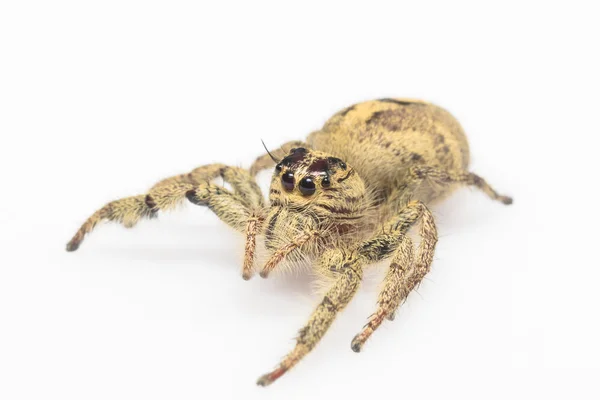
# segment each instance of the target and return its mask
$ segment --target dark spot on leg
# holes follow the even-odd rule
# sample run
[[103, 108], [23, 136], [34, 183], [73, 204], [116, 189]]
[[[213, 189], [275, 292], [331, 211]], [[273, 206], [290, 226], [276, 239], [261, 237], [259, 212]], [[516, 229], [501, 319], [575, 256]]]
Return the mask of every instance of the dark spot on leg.
[[328, 311], [336, 311], [336, 306], [328, 296], [327, 297], [326, 295], [321, 303]]
[[481, 186], [483, 182], [483, 179], [477, 175], [472, 175], [472, 180], [474, 185], [479, 186]]
[[147, 195], [145, 198], [145, 203], [149, 209], [154, 210], [156, 206], [156, 203], [150, 195]]
[[307, 326], [305, 326], [299, 330], [297, 338], [296, 337], [297, 343], [299, 343], [304, 344], [306, 335], [308, 333], [309, 327]]
[[197, 197], [195, 189], [193, 189], [186, 192], [186, 198], [192, 203], [196, 205], [203, 206], [207, 205], [207, 201], [203, 201]]

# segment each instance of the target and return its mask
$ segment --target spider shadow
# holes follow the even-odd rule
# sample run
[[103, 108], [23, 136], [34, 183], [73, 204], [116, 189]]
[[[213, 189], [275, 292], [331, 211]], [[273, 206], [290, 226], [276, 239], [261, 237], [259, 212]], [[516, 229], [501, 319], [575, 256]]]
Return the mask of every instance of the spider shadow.
[[[232, 252], [228, 243], [239, 241], [234, 234], [227, 232], [225, 227], [215, 227], [209, 224], [174, 223], [170, 221], [165, 223], [152, 225], [147, 221], [143, 221], [134, 229], [129, 230], [117, 225], [103, 227], [102, 235], [90, 247], [89, 252], [100, 258], [124, 261], [138, 261], [169, 265], [176, 264], [200, 264], [233, 265], [236, 260], [235, 252]], [[223, 241], [224, 236], [227, 240]]]
[[[275, 273], [266, 280], [257, 275], [262, 265], [257, 264], [255, 274], [251, 282], [244, 282], [241, 277], [241, 266], [243, 258], [244, 244], [244, 237], [223, 225], [220, 221], [208, 222], [204, 221], [194, 222], [165, 219], [159, 223], [144, 220], [134, 229], [129, 230], [115, 224], [104, 226], [95, 233], [96, 240], [90, 242], [86, 253], [91, 257], [109, 262], [129, 263], [134, 262], [167, 270], [177, 267], [202, 268], [213, 268], [225, 270], [234, 279], [239, 279], [241, 293], [245, 292], [246, 285], [255, 285], [251, 290], [256, 290], [256, 284], [260, 286], [258, 293], [268, 299], [272, 296], [292, 298], [314, 298], [315, 292], [313, 288], [314, 277], [308, 268], [298, 268], [282, 273]], [[198, 278], [205, 282], [202, 278], [203, 273], [199, 272]]]

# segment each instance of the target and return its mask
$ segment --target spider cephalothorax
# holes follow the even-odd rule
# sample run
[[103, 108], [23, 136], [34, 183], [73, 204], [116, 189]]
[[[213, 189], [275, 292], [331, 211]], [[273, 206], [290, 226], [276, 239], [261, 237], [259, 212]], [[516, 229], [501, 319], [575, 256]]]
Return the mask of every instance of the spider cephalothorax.
[[[267, 261], [261, 271], [261, 276], [266, 277], [284, 258], [293, 261], [314, 257], [324, 248], [354, 241], [363, 227], [369, 222], [370, 198], [363, 182], [353, 168], [340, 159], [319, 151], [300, 147], [292, 148], [286, 156], [277, 162], [272, 178], [269, 196], [270, 206], [262, 225], [267, 249], [274, 250], [274, 256]], [[286, 255], [276, 250], [284, 248]]]
[[[76, 250], [87, 233], [103, 220], [117, 221], [130, 228], [142, 218], [154, 218], [158, 211], [172, 209], [186, 199], [197, 205], [207, 206], [225, 223], [244, 234], [246, 238], [242, 277], [249, 280], [257, 269], [264, 278], [282, 264], [292, 267], [301, 262], [308, 262], [317, 274], [331, 284], [305, 326], [300, 330], [295, 347], [274, 370], [258, 379], [258, 385], [267, 385], [276, 380], [314, 348], [340, 311], [347, 305], [359, 288], [364, 269], [381, 260], [391, 259], [379, 296], [377, 309], [363, 329], [352, 339], [351, 348], [357, 352], [385, 319], [392, 320], [397, 308], [430, 270], [437, 238], [435, 221], [427, 205], [445, 198], [459, 185], [471, 185], [479, 188], [491, 198], [510, 205], [513, 199], [498, 194], [480, 177], [468, 171], [469, 151], [466, 138], [458, 122], [445, 110], [422, 101], [387, 98], [353, 105], [337, 113], [319, 130], [310, 134], [305, 142], [291, 142], [258, 158], [249, 170], [218, 164], [202, 166], [188, 173], [163, 180], [150, 189], [148, 193], [111, 202], [94, 213], [80, 228], [67, 246], [68, 251]], [[255, 179], [257, 172], [275, 166], [267, 205]], [[267, 258], [259, 263], [256, 257], [257, 238], [264, 238]], [[415, 247], [408, 233], [414, 225], [419, 225], [420, 244]], [[233, 191], [209, 182], [220, 176], [231, 185]]]

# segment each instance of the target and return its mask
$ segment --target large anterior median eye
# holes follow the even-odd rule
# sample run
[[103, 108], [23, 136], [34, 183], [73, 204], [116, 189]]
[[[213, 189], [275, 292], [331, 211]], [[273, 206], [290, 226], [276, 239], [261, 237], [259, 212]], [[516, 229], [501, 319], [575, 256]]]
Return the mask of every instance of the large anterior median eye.
[[301, 193], [306, 196], [311, 195], [315, 192], [316, 188], [316, 187], [315, 183], [313, 179], [309, 177], [305, 177], [300, 181], [299, 188]]
[[291, 172], [287, 172], [282, 175], [281, 179], [283, 188], [287, 191], [293, 191], [294, 187], [294, 182], [295, 182], [294, 178], [294, 174]]

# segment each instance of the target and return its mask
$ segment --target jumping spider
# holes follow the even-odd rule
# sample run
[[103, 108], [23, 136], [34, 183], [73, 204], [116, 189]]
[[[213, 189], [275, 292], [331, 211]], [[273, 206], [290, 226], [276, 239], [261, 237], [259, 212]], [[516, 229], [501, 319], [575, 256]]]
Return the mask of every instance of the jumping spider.
[[[218, 164], [202, 166], [189, 173], [168, 178], [158, 183], [145, 194], [113, 201], [97, 211], [86, 221], [67, 245], [68, 252], [76, 250], [87, 233], [103, 220], [119, 222], [130, 228], [142, 218], [153, 218], [159, 210], [172, 209], [186, 199], [197, 205], [207, 206], [224, 222], [244, 234], [246, 239], [242, 273], [244, 279], [250, 279], [255, 271], [257, 237], [263, 237], [268, 256], [259, 274], [265, 279], [275, 268], [284, 264], [293, 266], [302, 260], [310, 261], [318, 275], [329, 280], [331, 284], [323, 299], [299, 333], [295, 347], [272, 372], [262, 376], [257, 383], [263, 386], [273, 383], [312, 350], [326, 332], [337, 314], [348, 304], [359, 288], [365, 268], [381, 260], [391, 258], [379, 297], [377, 309], [363, 329], [351, 342], [352, 351], [359, 352], [364, 343], [386, 318], [392, 321], [396, 310], [430, 270], [437, 238], [436, 226], [428, 205], [443, 199], [462, 184], [476, 186], [492, 199], [511, 205], [511, 198], [499, 195], [480, 177], [468, 171], [469, 157], [468, 143], [460, 125], [447, 111], [428, 103], [414, 100], [382, 99], [357, 104], [338, 112], [321, 129], [310, 134], [305, 142], [290, 142], [258, 158], [249, 170]], [[257, 172], [275, 166], [267, 206], [255, 179]], [[420, 221], [420, 242], [416, 249], [407, 232]], [[231, 185], [233, 191], [209, 182], [219, 176]]]

